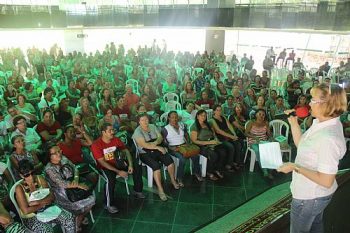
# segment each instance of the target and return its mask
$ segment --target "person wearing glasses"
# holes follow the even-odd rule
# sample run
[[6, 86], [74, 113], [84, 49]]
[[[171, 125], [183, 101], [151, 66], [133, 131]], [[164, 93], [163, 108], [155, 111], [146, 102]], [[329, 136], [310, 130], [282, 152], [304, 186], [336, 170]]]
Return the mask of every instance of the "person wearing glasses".
[[[290, 124], [294, 142], [297, 147], [297, 155], [294, 163], [285, 163], [277, 170], [284, 173], [293, 173], [291, 186], [291, 190], [293, 198], [291, 205], [291, 225], [290, 223], [291, 233], [304, 232], [324, 232], [323, 227], [323, 214], [324, 210], [330, 202], [334, 193], [337, 188], [337, 183], [335, 177], [337, 173], [339, 160], [343, 157], [346, 151], [346, 145], [343, 133], [343, 128], [339, 117], [347, 108], [346, 91], [337, 85], [329, 85], [322, 84], [312, 88], [310, 105], [312, 116], [316, 118], [310, 128], [302, 134], [301, 128], [298, 122], [298, 117], [294, 116], [290, 116], [288, 120]], [[288, 110], [287, 114], [294, 110]]]
[[[51, 207], [51, 209], [56, 209], [59, 207], [54, 206], [54, 194], [50, 191], [44, 198], [44, 195], [34, 195], [33, 193], [37, 191], [44, 193], [44, 189], [48, 189], [50, 190], [47, 182], [42, 176], [33, 174], [34, 170], [33, 164], [28, 160], [23, 160], [19, 162], [19, 169], [20, 175], [23, 180], [15, 188], [15, 197], [19, 207], [19, 214], [26, 228], [33, 232], [53, 233], [54, 231], [51, 223], [55, 223], [64, 228], [66, 233], [76, 233], [76, 228], [73, 214], [61, 208], [60, 211], [54, 211], [50, 219], [44, 217], [41, 213], [42, 212]], [[38, 196], [35, 200], [31, 200], [30, 196]]]
[[26, 145], [25, 138], [21, 135], [16, 135], [11, 138], [11, 142], [13, 146], [13, 151], [10, 158], [12, 166], [12, 171], [15, 179], [18, 180], [20, 179], [19, 172], [19, 161], [26, 159], [30, 161], [33, 165], [35, 174], [41, 174], [43, 170], [44, 166], [43, 165], [38, 158], [36, 153], [31, 151], [26, 150]]
[[21, 115], [19, 115], [13, 118], [13, 125], [17, 128], [12, 132], [11, 137], [12, 138], [17, 135], [22, 135], [25, 141], [25, 149], [28, 151], [32, 151], [36, 153], [40, 153], [41, 151], [42, 142], [40, 137], [38, 133], [32, 128], [27, 127], [27, 122], [25, 117]]
[[[143, 187], [142, 180], [142, 169], [136, 160], [133, 160], [131, 155], [129, 151], [123, 142], [117, 137], [115, 137], [115, 131], [113, 127], [110, 123], [103, 123], [101, 127], [101, 136], [96, 140], [92, 143], [91, 150], [94, 157], [97, 162], [97, 168], [101, 169], [101, 173], [102, 173], [106, 180], [105, 189], [105, 208], [109, 213], [113, 214], [119, 212], [118, 208], [115, 206], [114, 199], [114, 191], [116, 179], [116, 175], [117, 175], [123, 178], [127, 178], [129, 174], [133, 174], [134, 188], [134, 194], [136, 198], [145, 198], [142, 192]], [[118, 161], [122, 160], [126, 162], [126, 166], [119, 166]], [[117, 158], [117, 154], [121, 155], [124, 158]]]
[[[74, 202], [69, 200], [66, 189], [72, 188], [76, 188], [86, 190], [91, 190], [92, 186], [92, 183], [86, 183], [84, 179], [80, 176], [78, 168], [68, 159], [62, 154], [62, 151], [57, 144], [51, 144], [48, 148], [48, 153], [49, 161], [45, 168], [45, 175], [56, 198], [55, 202], [61, 207], [70, 212], [76, 217], [77, 226], [78, 230], [81, 230], [81, 224], [88, 225], [88, 219], [84, 219], [85, 215], [88, 214], [91, 209], [95, 204], [95, 198], [92, 194], [85, 198]], [[70, 174], [66, 175], [71, 175], [72, 181], [63, 178], [62, 173], [68, 165], [71, 170]]]
[[167, 197], [164, 191], [161, 181], [161, 164], [167, 166], [170, 177], [171, 178], [171, 182], [175, 189], [179, 189], [179, 185], [175, 178], [175, 168], [174, 163], [171, 157], [168, 153], [165, 147], [161, 146], [163, 139], [161, 134], [155, 125], [149, 123], [148, 114], [144, 113], [138, 116], [138, 121], [139, 125], [132, 136], [133, 139], [136, 143], [137, 151], [138, 149], [140, 159], [143, 163], [152, 168], [153, 172], [153, 177], [156, 183], [158, 190], [159, 197], [163, 201], [167, 201]]

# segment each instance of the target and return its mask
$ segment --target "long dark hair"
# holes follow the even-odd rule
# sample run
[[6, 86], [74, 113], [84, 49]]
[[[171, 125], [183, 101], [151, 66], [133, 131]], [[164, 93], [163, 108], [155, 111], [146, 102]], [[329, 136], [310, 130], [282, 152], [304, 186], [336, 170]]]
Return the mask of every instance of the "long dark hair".
[[[197, 128], [198, 132], [199, 133], [202, 128], [198, 120], [198, 116], [201, 114], [205, 113], [207, 115], [206, 111], [202, 109], [200, 110], [196, 113], [195, 124]], [[207, 120], [207, 117], [204, 122], [204, 124], [209, 128], [207, 129], [211, 130], [211, 128]]]

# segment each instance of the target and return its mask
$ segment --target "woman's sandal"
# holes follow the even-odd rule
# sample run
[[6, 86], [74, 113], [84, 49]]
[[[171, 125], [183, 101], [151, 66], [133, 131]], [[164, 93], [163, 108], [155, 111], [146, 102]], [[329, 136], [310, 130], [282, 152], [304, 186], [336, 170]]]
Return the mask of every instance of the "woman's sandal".
[[180, 186], [181, 188], [184, 187], [184, 183], [182, 181], [178, 181], [179, 188]]
[[159, 193], [159, 196], [162, 201], [167, 201], [167, 197], [165, 193]]
[[203, 177], [199, 176], [201, 175], [195, 174], [196, 179], [200, 182], [202, 182], [204, 180]]
[[178, 190], [180, 187], [179, 183], [175, 182], [176, 183], [172, 183], [174, 188], [174, 189]]
[[217, 181], [218, 180], [218, 176], [217, 178], [214, 174], [209, 174], [208, 172], [208, 175], [209, 179], [213, 181]]
[[89, 221], [87, 217], [84, 217], [84, 218], [81, 224], [84, 225], [88, 225], [89, 223]]
[[215, 171], [215, 173], [220, 179], [224, 178], [224, 175], [218, 171]]

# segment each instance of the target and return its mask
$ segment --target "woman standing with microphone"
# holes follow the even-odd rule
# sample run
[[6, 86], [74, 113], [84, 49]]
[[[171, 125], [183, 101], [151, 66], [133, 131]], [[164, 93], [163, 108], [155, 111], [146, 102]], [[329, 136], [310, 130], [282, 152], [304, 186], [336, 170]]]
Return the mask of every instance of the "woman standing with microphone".
[[[337, 184], [335, 177], [338, 170], [338, 165], [339, 161], [344, 155], [346, 151], [346, 145], [343, 133], [343, 129], [339, 117], [346, 109], [347, 105], [346, 94], [343, 88], [333, 84], [329, 86], [322, 84], [311, 89], [312, 98], [310, 104], [312, 115], [315, 119], [310, 127], [303, 135], [296, 116], [290, 116], [288, 120], [290, 124], [294, 142], [297, 147], [297, 155], [294, 163], [286, 163], [277, 170], [284, 173], [293, 172], [291, 187], [293, 199], [291, 205], [291, 224], [291, 233], [311, 232], [315, 232], [319, 233], [323, 232], [323, 211], [331, 200], [333, 194], [337, 188]], [[292, 112], [288, 110], [286, 114]]]

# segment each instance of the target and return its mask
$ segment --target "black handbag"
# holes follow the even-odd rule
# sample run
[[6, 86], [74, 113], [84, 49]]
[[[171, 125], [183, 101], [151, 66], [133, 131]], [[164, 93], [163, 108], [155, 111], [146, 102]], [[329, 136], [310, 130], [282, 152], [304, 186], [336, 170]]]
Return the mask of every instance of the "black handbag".
[[[83, 183], [89, 187], [89, 189], [87, 190], [82, 189], [78, 188], [69, 188], [65, 189], [66, 193], [67, 196], [70, 201], [73, 202], [79, 201], [85, 199], [91, 195], [93, 190], [92, 189], [92, 184], [91, 184], [86, 180], [82, 177], [80, 177], [80, 183]], [[62, 178], [67, 181], [73, 181], [74, 179], [74, 168], [68, 164], [64, 164], [60, 169], [60, 173]]]

